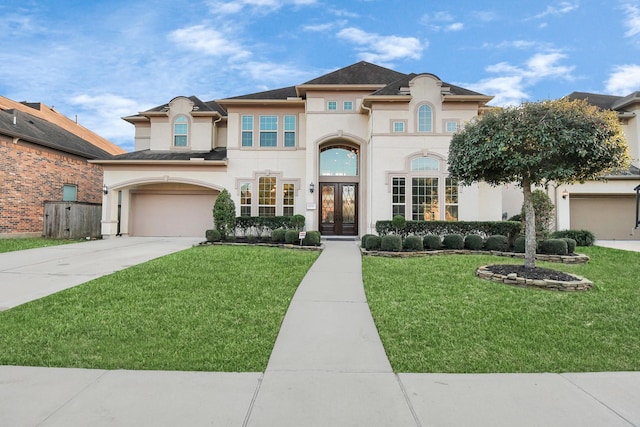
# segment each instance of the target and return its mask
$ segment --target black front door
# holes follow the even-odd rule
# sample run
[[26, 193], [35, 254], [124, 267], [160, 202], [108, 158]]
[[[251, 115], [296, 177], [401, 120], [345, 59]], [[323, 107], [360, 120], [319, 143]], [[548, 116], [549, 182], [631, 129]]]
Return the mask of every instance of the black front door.
[[320, 230], [322, 235], [357, 235], [357, 183], [321, 183], [320, 200]]

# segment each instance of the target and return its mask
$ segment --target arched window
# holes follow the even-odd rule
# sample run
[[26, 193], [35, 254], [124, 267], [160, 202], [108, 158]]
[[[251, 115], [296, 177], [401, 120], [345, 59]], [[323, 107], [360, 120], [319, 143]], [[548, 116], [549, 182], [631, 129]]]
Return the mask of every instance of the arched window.
[[188, 120], [186, 116], [180, 115], [175, 118], [174, 123], [174, 147], [186, 147], [188, 144]]
[[409, 171], [391, 176], [392, 208], [392, 216], [401, 215], [413, 220], [421, 220], [428, 221], [441, 220], [454, 221], [458, 219], [458, 185], [456, 181], [442, 172], [441, 164], [443, 160], [431, 157], [417, 157], [410, 160]]
[[418, 110], [418, 132], [432, 132], [433, 128], [433, 119], [432, 108], [428, 105], [425, 104], [420, 106]]
[[359, 149], [347, 146], [334, 146], [321, 149], [320, 158], [320, 176], [358, 176], [358, 150]]

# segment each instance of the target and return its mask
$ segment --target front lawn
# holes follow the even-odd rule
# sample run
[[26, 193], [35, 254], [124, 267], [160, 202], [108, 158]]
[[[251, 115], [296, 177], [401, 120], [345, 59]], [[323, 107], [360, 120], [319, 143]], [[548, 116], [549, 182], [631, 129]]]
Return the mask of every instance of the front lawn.
[[80, 242], [82, 240], [54, 239], [41, 237], [39, 238], [12, 238], [0, 239], [0, 253], [23, 250], [28, 249], [51, 246]]
[[320, 252], [289, 250], [266, 247], [205, 246], [193, 248], [144, 263], [45, 298], [0, 313], [0, 365], [17, 365], [117, 369], [223, 371], [230, 372], [259, 372], [264, 371], [282, 321], [295, 290]]
[[363, 276], [367, 297], [382, 340], [394, 370], [400, 372], [486, 373], [491, 372], [564, 372], [640, 370], [640, 283], [638, 279], [639, 253], [596, 247], [577, 249], [592, 258], [587, 265], [565, 265], [541, 263], [537, 265], [580, 275], [594, 282], [594, 289], [584, 292], [566, 293], [518, 288], [479, 279], [473, 275], [477, 267], [485, 264], [523, 263], [491, 256], [452, 255], [410, 258], [363, 257]]

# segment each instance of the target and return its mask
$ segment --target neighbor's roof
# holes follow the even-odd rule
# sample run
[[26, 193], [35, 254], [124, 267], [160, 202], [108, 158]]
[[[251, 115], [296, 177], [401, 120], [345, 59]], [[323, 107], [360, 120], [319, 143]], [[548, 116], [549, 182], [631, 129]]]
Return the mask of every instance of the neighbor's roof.
[[71, 133], [104, 151], [110, 154], [117, 154], [124, 153], [126, 150], [116, 145], [56, 111], [53, 107], [49, 107], [41, 103], [21, 102], [17, 102], [5, 97], [0, 96], [0, 110], [18, 110], [47, 121]]
[[596, 106], [602, 109], [619, 111], [630, 105], [637, 103], [640, 103], [640, 90], [623, 97], [621, 96], [606, 95], [584, 92], [573, 92], [566, 97], [571, 100], [578, 99], [587, 101], [588, 103]]
[[0, 110], [0, 133], [32, 143], [67, 153], [77, 155], [89, 159], [104, 159], [113, 157], [110, 153], [82, 138], [53, 123], [41, 118], [16, 109], [10, 109], [6, 110]]

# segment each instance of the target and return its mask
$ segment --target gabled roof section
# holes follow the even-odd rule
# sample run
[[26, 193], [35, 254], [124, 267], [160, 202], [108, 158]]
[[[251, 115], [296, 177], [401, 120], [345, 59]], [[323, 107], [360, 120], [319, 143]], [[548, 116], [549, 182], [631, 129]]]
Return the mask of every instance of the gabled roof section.
[[[225, 109], [215, 101], [204, 102], [195, 96], [190, 96], [188, 97], [183, 97], [190, 100], [193, 104], [192, 115], [197, 116], [213, 116], [218, 115], [221, 117], [226, 117], [227, 113]], [[160, 105], [134, 115], [122, 117], [122, 119], [131, 123], [142, 122], [148, 122], [149, 117], [166, 115], [170, 107], [170, 103], [178, 97], [175, 97], [167, 103]]]
[[106, 159], [112, 157], [112, 154], [100, 148], [88, 141], [78, 136], [55, 124], [43, 119], [16, 109], [0, 110], [0, 132], [11, 137], [31, 143], [63, 152], [75, 155], [88, 159]]
[[89, 130], [76, 122], [59, 113], [53, 108], [39, 102], [17, 102], [5, 97], [0, 96], [0, 110], [8, 110], [15, 109], [47, 121], [73, 134], [89, 143], [110, 154], [117, 154], [124, 153], [126, 150]]
[[302, 85], [386, 85], [407, 76], [405, 74], [380, 66], [363, 61], [337, 70], [306, 82]]
[[626, 96], [621, 98], [612, 104], [612, 108], [616, 110], [622, 109], [629, 106], [640, 102], [640, 91], [636, 91]]

